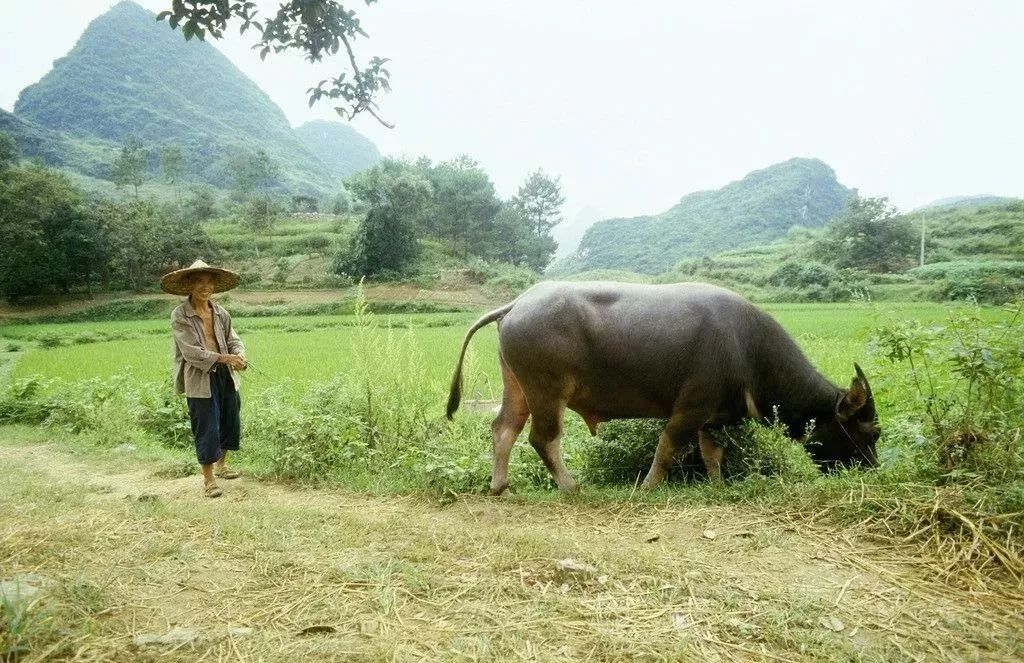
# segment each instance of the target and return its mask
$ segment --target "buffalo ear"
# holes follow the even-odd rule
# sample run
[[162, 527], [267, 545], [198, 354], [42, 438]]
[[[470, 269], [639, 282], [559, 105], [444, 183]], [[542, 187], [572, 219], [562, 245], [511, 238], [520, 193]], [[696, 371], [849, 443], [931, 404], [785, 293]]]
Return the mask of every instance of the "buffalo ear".
[[857, 376], [852, 380], [850, 388], [840, 401], [837, 407], [837, 414], [844, 420], [852, 416], [867, 403], [869, 396], [869, 388], [865, 379], [861, 376]]
[[869, 383], [866, 376], [860, 366], [856, 363], [854, 363], [856, 374], [857, 377], [864, 382], [867, 392], [868, 400], [872, 400], [872, 391]]

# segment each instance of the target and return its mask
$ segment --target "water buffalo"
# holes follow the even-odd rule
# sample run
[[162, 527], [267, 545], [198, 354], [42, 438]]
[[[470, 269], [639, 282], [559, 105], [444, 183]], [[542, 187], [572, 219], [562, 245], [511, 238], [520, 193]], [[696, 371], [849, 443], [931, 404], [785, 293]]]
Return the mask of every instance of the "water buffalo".
[[446, 416], [451, 419], [461, 400], [462, 364], [470, 339], [477, 330], [493, 321], [499, 322], [499, 357], [504, 389], [501, 408], [492, 425], [493, 451], [492, 494], [500, 494], [508, 488], [507, 470], [510, 450], [529, 417], [533, 418], [528, 438], [563, 491], [577, 487], [564, 464], [559, 446], [565, 408], [573, 409], [584, 419], [593, 435], [599, 422], [622, 418], [665, 418], [669, 420], [659, 439], [653, 463], [642, 485], [651, 490], [660, 484], [673, 461], [676, 450], [697, 442], [710, 479], [719, 481], [722, 450], [706, 432], [751, 417], [771, 416], [775, 407], [791, 438], [802, 439], [821, 468], [876, 463], [875, 446], [879, 433], [870, 385], [858, 365], [849, 390], [838, 388], [814, 369], [790, 336], [773, 318], [730, 290], [703, 284], [642, 285], [605, 282], [544, 282], [533, 287], [511, 303], [482, 317], [467, 331], [451, 386]]

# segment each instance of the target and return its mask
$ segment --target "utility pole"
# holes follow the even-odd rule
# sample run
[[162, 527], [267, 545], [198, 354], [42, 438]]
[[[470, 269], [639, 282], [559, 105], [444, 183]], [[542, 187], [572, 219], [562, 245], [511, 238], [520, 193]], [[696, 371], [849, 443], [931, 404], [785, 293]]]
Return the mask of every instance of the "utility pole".
[[920, 256], [920, 266], [924, 267], [925, 261], [925, 249], [926, 227], [926, 215], [922, 213], [921, 224]]

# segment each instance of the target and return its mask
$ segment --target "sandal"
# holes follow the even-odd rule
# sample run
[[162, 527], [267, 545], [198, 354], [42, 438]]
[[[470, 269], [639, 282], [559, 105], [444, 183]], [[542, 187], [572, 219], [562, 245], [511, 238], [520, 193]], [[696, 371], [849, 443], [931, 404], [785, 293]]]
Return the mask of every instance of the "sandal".
[[232, 469], [225, 468], [224, 470], [214, 472], [216, 477], [228, 480], [239, 478], [242, 475], [239, 471]]
[[206, 497], [213, 498], [220, 497], [222, 494], [222, 490], [216, 484], [211, 482], [211, 483], [205, 485], [204, 490], [204, 494]]

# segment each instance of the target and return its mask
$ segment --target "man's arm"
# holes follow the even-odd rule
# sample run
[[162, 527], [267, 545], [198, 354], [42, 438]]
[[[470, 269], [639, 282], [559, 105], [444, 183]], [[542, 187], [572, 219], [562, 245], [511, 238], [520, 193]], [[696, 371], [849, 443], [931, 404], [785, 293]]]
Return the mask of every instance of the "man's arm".
[[204, 346], [195, 344], [196, 337], [194, 329], [187, 319], [172, 315], [172, 330], [175, 342], [178, 346], [185, 361], [207, 373], [216, 363], [224, 363], [237, 367], [237, 364], [244, 364], [244, 361], [238, 359], [231, 354], [221, 354], [210, 350]]

